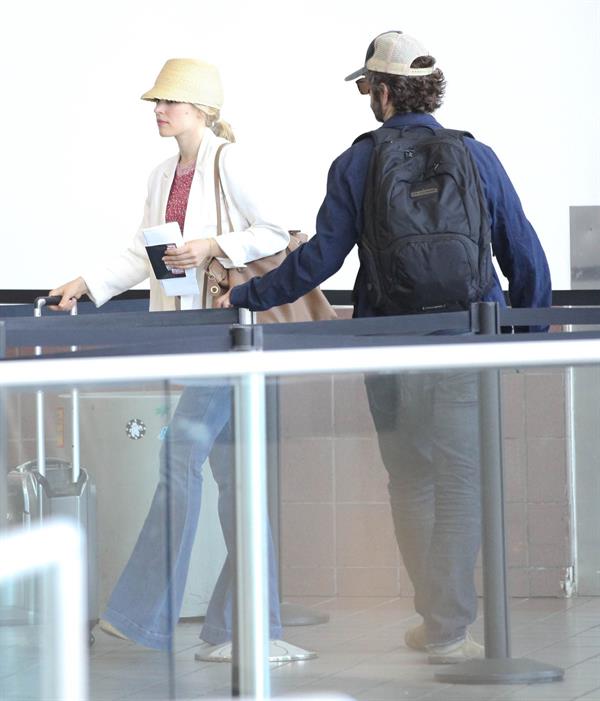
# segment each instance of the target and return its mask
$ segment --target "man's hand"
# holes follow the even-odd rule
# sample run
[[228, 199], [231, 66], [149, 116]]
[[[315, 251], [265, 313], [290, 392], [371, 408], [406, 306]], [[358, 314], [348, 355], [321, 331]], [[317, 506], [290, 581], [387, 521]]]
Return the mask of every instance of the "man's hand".
[[205, 266], [210, 259], [216, 256], [222, 256], [223, 252], [218, 245], [214, 238], [209, 238], [205, 239], [195, 239], [187, 242], [183, 245], [179, 247], [169, 247], [164, 255], [163, 260], [168, 269], [174, 268], [187, 269]]
[[231, 303], [230, 298], [231, 290], [228, 290], [225, 294], [215, 299], [213, 304], [214, 308], [232, 308], [233, 304]]
[[69, 311], [73, 308], [75, 301], [79, 299], [82, 295], [88, 292], [87, 285], [82, 277], [81, 276], [50, 291], [48, 296], [60, 296], [61, 300], [59, 304], [55, 306], [49, 306], [49, 309], [65, 311]]

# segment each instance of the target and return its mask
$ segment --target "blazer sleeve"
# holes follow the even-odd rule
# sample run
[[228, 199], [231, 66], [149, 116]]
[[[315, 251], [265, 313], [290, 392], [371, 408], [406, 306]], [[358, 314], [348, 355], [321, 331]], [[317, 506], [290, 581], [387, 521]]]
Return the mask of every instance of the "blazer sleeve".
[[[218, 243], [228, 258], [219, 258], [226, 267], [241, 267], [249, 262], [278, 252], [286, 248], [289, 241], [289, 235], [287, 231], [275, 223], [268, 204], [268, 195], [263, 191], [264, 185], [250, 166], [240, 147], [236, 143], [222, 150], [220, 169], [224, 194], [234, 226], [234, 231], [222, 233], [218, 238]], [[222, 219], [227, 222], [225, 210]]]

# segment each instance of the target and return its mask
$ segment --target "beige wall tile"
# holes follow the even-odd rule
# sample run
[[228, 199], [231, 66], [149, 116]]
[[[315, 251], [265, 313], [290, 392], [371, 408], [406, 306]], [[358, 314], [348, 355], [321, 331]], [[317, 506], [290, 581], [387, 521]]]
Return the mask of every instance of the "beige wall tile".
[[509, 568], [507, 576], [508, 578], [508, 595], [516, 597], [526, 597], [530, 596], [530, 583], [529, 570], [526, 568]]
[[562, 597], [563, 593], [560, 585], [560, 581], [562, 576], [562, 570], [559, 568], [539, 568], [530, 570], [530, 595], [542, 597], [546, 596], [553, 597]]
[[346, 374], [334, 377], [334, 428], [336, 436], [364, 436], [368, 437], [375, 436], [375, 430], [372, 418], [369, 410], [363, 374]]
[[334, 497], [333, 484], [333, 438], [296, 438], [291, 436], [282, 439], [280, 455], [281, 459], [280, 479], [281, 501], [286, 502], [332, 502]]
[[525, 435], [525, 378], [523, 373], [518, 373], [512, 370], [506, 370], [501, 373], [502, 429], [504, 437], [511, 438], [523, 438]]
[[537, 567], [550, 568], [556, 567], [564, 568], [572, 564], [569, 545], [565, 538], [562, 541], [551, 544], [531, 544], [529, 550], [530, 565], [535, 568]]
[[335, 541], [334, 510], [332, 504], [296, 503], [289, 503], [282, 506], [280, 518], [281, 528], [281, 561], [283, 565], [297, 567], [333, 567], [335, 563]]
[[400, 596], [407, 597], [414, 598], [414, 588], [411, 582], [406, 569], [403, 564], [401, 558], [400, 559], [401, 564], [398, 571], [400, 591]]
[[559, 370], [540, 373], [529, 372], [526, 376], [526, 422], [528, 438], [537, 437], [555, 437], [564, 438], [566, 434], [565, 391], [565, 370]]
[[505, 500], [508, 502], [527, 502], [527, 448], [524, 438], [505, 438], [502, 442], [504, 474], [504, 486]]
[[527, 450], [527, 461], [528, 465], [527, 480], [527, 489], [529, 502], [566, 502], [568, 497], [567, 470], [567, 447], [565, 438], [532, 438], [528, 439]]
[[507, 559], [507, 564], [512, 567], [527, 566], [529, 563], [528, 550], [529, 546], [528, 539], [527, 516], [527, 504], [519, 502], [505, 504], [505, 516]]
[[307, 377], [303, 376], [281, 378], [280, 385], [279, 403], [281, 420], [280, 427], [282, 437], [314, 437], [318, 436], [331, 437], [333, 430], [332, 385], [332, 376]]
[[551, 545], [558, 546], [565, 542], [569, 536], [569, 518], [567, 505], [563, 504], [537, 504], [533, 503], [528, 505], [529, 539], [531, 545]]
[[338, 566], [377, 567], [387, 567], [396, 566], [399, 562], [399, 555], [395, 537], [389, 504], [338, 504], [336, 510], [336, 553]]
[[336, 588], [335, 568], [331, 567], [293, 567], [283, 566], [281, 571], [282, 579], [281, 591], [282, 598], [289, 596], [333, 596], [337, 595]]
[[400, 596], [399, 567], [382, 568], [346, 567], [340, 567], [337, 572], [338, 596]]
[[372, 502], [389, 503], [388, 482], [388, 475], [382, 463], [377, 442], [372, 438], [358, 438], [345, 437], [335, 439], [335, 490], [337, 502]]

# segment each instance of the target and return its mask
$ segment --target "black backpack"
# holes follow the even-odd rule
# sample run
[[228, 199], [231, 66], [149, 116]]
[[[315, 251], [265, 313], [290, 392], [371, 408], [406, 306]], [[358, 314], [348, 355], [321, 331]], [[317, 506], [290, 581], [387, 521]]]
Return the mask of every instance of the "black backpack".
[[364, 228], [359, 241], [359, 254], [370, 302], [378, 313], [393, 315], [410, 313], [441, 312], [467, 309], [472, 302], [479, 301], [492, 284], [493, 276], [489, 214], [477, 168], [463, 138], [473, 136], [469, 133], [430, 127], [382, 128], [357, 138], [372, 138], [375, 143], [366, 183], [364, 202]]

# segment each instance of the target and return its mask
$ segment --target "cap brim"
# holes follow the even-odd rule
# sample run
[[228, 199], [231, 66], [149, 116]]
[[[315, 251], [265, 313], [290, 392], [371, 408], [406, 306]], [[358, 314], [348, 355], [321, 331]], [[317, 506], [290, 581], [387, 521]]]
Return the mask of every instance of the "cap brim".
[[344, 78], [345, 81], [349, 81], [354, 80], [360, 77], [365, 75], [367, 70], [365, 66], [364, 66], [350, 74]]

